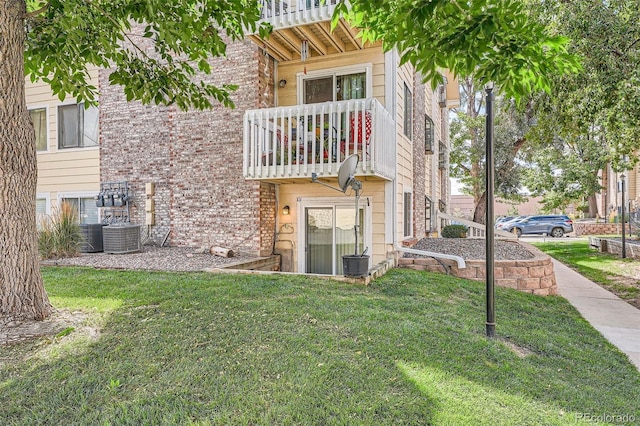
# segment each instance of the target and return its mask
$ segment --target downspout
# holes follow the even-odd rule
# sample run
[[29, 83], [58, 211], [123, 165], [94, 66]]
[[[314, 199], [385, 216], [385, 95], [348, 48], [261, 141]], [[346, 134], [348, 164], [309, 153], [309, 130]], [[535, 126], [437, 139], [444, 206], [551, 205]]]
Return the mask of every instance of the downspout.
[[[431, 257], [437, 260], [442, 259], [452, 260], [456, 261], [458, 268], [462, 269], [466, 268], [465, 260], [459, 256], [421, 250], [407, 248], [400, 245], [397, 238], [397, 224], [398, 214], [397, 210], [398, 174], [397, 147], [397, 132], [393, 132], [394, 138], [393, 142], [395, 162], [396, 165], [394, 174], [392, 196], [393, 213], [392, 220], [393, 249], [401, 253], [406, 253]], [[397, 130], [396, 92], [398, 59], [397, 61], [397, 52], [394, 48], [388, 55], [387, 58], [392, 60], [392, 66], [390, 67], [393, 71], [391, 85], [393, 89], [390, 93], [392, 97], [391, 105], [392, 109], [391, 112], [394, 118], [394, 126]]]

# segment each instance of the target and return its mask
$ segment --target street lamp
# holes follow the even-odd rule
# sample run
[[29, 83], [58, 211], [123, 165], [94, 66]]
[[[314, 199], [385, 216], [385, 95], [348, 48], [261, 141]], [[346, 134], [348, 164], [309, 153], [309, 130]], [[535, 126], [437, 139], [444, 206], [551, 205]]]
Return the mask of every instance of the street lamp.
[[626, 251], [625, 218], [625, 175], [621, 173], [620, 177], [621, 183], [621, 189], [622, 195], [621, 193], [622, 200], [621, 211], [622, 221], [621, 219], [622, 227], [622, 258], [626, 258]]
[[494, 172], [493, 122], [493, 104], [494, 96], [492, 83], [486, 87], [486, 126], [485, 167], [486, 215], [485, 225], [486, 251], [486, 335], [491, 338], [495, 337], [495, 304], [494, 281]]

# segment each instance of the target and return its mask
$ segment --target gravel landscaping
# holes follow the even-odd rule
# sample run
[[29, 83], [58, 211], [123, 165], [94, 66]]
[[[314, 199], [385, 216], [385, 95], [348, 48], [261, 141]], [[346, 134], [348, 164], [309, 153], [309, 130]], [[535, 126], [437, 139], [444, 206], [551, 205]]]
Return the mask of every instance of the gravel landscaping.
[[[483, 260], [486, 258], [485, 239], [440, 238], [423, 238], [413, 248], [415, 249], [460, 256], [467, 260]], [[526, 247], [515, 241], [511, 241], [495, 240], [494, 260], [522, 260], [531, 259], [535, 257]], [[404, 257], [412, 258], [425, 256], [416, 255], [405, 253]]]
[[143, 246], [142, 252], [122, 254], [86, 253], [76, 257], [42, 261], [43, 265], [66, 266], [81, 266], [102, 269], [150, 270], [161, 271], [179, 271], [183, 272], [202, 271], [209, 268], [220, 268], [236, 263], [249, 261], [256, 258], [238, 252], [234, 257], [228, 258], [213, 255], [204, 249], [176, 247]]
[[[175, 271], [190, 272], [223, 267], [256, 259], [255, 257], [238, 252], [234, 257], [228, 258], [213, 255], [203, 249], [180, 247], [143, 246], [142, 251], [137, 253], [117, 254], [95, 253], [84, 253], [76, 257], [42, 261], [43, 265], [92, 267], [100, 269], [113, 269]], [[466, 260], [474, 260], [485, 259], [485, 241], [480, 239], [426, 238], [419, 241], [413, 248], [428, 251], [462, 256]], [[516, 242], [496, 240], [495, 245], [495, 260], [519, 260], [530, 259], [535, 256], [522, 245]], [[403, 257], [423, 257], [406, 253]]]

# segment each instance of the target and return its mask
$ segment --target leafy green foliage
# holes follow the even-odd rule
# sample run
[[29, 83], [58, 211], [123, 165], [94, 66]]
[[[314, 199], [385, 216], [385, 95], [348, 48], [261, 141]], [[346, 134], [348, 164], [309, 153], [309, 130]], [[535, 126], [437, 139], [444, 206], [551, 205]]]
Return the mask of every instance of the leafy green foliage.
[[[474, 220], [484, 224], [485, 182], [486, 119], [485, 105], [486, 92], [479, 90], [476, 80], [467, 77], [460, 82], [461, 94], [461, 106], [455, 110], [455, 114], [450, 124], [451, 155], [450, 153], [451, 175], [461, 182], [463, 192], [473, 196], [475, 205]], [[532, 112], [530, 103], [524, 104], [518, 107], [511, 101], [499, 95], [494, 101], [493, 107], [494, 113], [493, 144], [494, 149], [495, 189], [496, 196], [503, 200], [521, 203], [525, 198], [521, 193], [523, 173], [525, 169], [521, 151], [527, 144], [527, 133], [530, 129]]]
[[31, 12], [27, 21], [27, 37], [25, 57], [25, 73], [33, 80], [42, 78], [63, 101], [68, 93], [79, 101], [96, 101], [97, 88], [88, 84], [91, 69], [96, 67], [111, 68], [110, 83], [122, 85], [128, 100], [138, 99], [147, 104], [151, 103], [177, 106], [185, 110], [191, 107], [200, 109], [211, 108], [213, 100], [228, 106], [234, 106], [229, 94], [237, 87], [230, 85], [216, 86], [196, 78], [198, 72], [210, 73], [210, 58], [224, 55], [227, 41], [243, 39], [245, 28], [255, 29], [259, 14], [258, 2], [254, 0], [207, 0], [203, 1], [181, 0], [166, 2], [154, 0], [52, 0], [44, 4], [30, 3]]
[[468, 229], [465, 225], [457, 224], [450, 225], [446, 225], [442, 230], [442, 238], [466, 238], [467, 236]]
[[601, 189], [598, 172], [611, 164], [615, 171], [628, 170], [639, 160], [635, 153], [640, 147], [640, 13], [637, 2], [622, 0], [603, 1], [586, 0], [577, 2], [530, 2], [530, 10], [556, 31], [561, 32], [572, 38], [571, 51], [582, 57], [583, 69], [576, 75], [555, 75], [551, 95], [539, 97], [536, 104], [539, 127], [530, 136], [535, 142], [531, 157], [535, 166], [526, 185], [544, 196], [548, 206], [557, 206], [590, 198]]
[[520, 101], [524, 96], [539, 90], [550, 90], [553, 75], [574, 72], [580, 67], [577, 58], [568, 52], [568, 39], [550, 34], [545, 27], [530, 17], [522, 2], [518, 0], [477, 1], [435, 0], [424, 2], [411, 1], [357, 0], [351, 2], [351, 11], [343, 5], [338, 7], [332, 24], [337, 25], [338, 16], [344, 15], [359, 28], [364, 28], [362, 35], [364, 41], [382, 40], [386, 50], [396, 47], [402, 55], [401, 62], [410, 62], [435, 87], [441, 80], [440, 73], [442, 69], [451, 70], [456, 76], [463, 77], [474, 75], [481, 84], [492, 82], [498, 85], [505, 95]]

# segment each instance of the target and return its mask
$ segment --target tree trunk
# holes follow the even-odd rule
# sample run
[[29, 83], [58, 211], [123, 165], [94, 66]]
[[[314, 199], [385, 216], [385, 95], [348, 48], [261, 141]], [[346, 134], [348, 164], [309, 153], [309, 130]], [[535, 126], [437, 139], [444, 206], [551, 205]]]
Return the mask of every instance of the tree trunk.
[[483, 191], [481, 195], [476, 203], [474, 212], [473, 221], [480, 224], [485, 224], [486, 216], [486, 191]]
[[24, 17], [26, 6], [24, 0], [0, 0], [0, 259], [0, 323], [11, 321], [29, 319], [41, 320], [48, 316], [52, 309], [45, 291], [39, 266], [40, 258], [38, 250], [35, 207], [37, 176], [37, 164], [34, 127], [26, 106], [24, 82]]
[[596, 195], [592, 194], [587, 197], [588, 203], [588, 208], [587, 217], [590, 218], [594, 218], [596, 217], [598, 213], [598, 209]]

